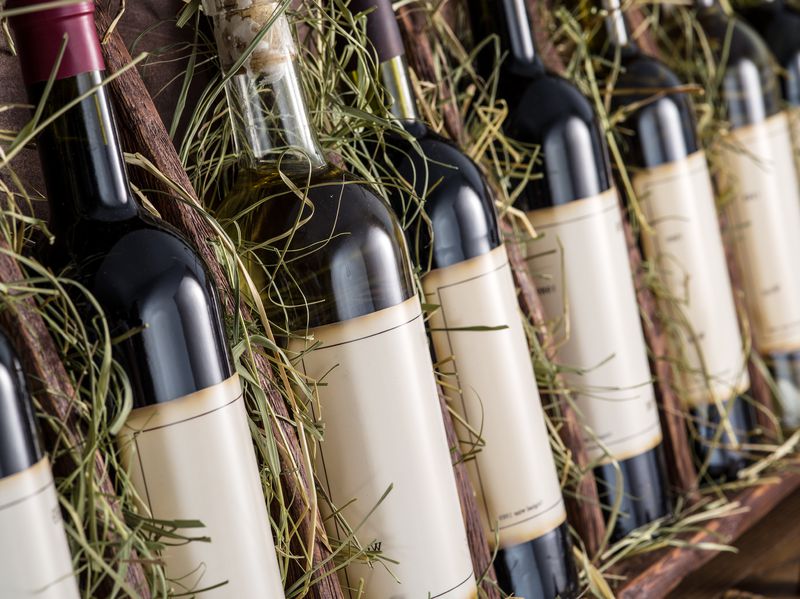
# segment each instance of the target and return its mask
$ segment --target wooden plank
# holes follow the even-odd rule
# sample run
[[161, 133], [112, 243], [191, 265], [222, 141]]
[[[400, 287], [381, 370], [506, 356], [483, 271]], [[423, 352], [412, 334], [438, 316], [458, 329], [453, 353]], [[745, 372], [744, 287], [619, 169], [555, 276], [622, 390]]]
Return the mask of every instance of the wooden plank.
[[[619, 588], [618, 599], [659, 599], [665, 597], [687, 576], [712, 560], [719, 552], [705, 550], [681, 548], [671, 548], [627, 560], [613, 573], [627, 577], [627, 581]], [[685, 540], [694, 544], [706, 542], [717, 543], [732, 543], [766, 515], [787, 496], [800, 487], [800, 474], [781, 475], [776, 483], [757, 486], [738, 493], [732, 499], [749, 508], [748, 512], [712, 521], [701, 531], [687, 536]]]
[[800, 545], [795, 541], [800, 535], [800, 492], [795, 491], [777, 506], [765, 517], [736, 541], [736, 553], [723, 552], [719, 554], [701, 569], [690, 575], [668, 596], [672, 599], [706, 599], [728, 590], [759, 594], [771, 597], [797, 597], [800, 593], [798, 585], [800, 578]]

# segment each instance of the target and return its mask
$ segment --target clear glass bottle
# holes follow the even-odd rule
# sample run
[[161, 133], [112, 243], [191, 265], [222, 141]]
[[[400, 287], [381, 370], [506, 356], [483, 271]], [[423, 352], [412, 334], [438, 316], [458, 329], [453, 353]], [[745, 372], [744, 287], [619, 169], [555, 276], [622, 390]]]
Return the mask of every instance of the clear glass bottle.
[[[326, 162], [310, 123], [296, 62], [296, 49], [288, 21], [276, 0], [207, 0], [203, 6], [212, 17], [222, 66], [229, 76], [227, 88], [237, 148], [242, 158], [241, 174], [219, 209], [221, 217], [235, 223], [242, 235], [245, 255], [272, 323], [283, 330], [283, 343], [315, 391], [312, 410], [325, 434], [317, 449], [317, 471], [330, 536], [349, 545], [342, 556], [355, 557], [340, 577], [347, 592], [356, 597], [361, 584], [368, 596], [415, 599], [428, 596], [473, 599], [477, 592], [419, 300], [415, 290], [403, 232], [386, 202], [364, 185]], [[387, 561], [364, 563], [365, 555], [379, 553]]]

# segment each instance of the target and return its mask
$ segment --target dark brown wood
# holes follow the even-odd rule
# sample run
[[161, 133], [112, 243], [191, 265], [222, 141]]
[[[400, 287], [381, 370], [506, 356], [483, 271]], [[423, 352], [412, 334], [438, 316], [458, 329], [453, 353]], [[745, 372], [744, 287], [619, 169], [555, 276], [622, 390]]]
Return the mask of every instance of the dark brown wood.
[[[574, 527], [583, 542], [587, 555], [594, 557], [600, 548], [606, 532], [606, 527], [601, 509], [596, 480], [590, 468], [585, 446], [583, 433], [575, 411], [562, 395], [567, 393], [566, 385], [560, 378], [556, 382], [559, 393], [553, 404], [557, 406], [557, 410], [551, 410], [551, 415], [557, 418], [559, 436], [569, 450], [574, 464], [578, 471], [578, 481], [574, 494], [565, 497], [570, 524]], [[554, 359], [554, 343], [547, 327], [542, 304], [520, 249], [517, 244], [507, 243], [510, 262], [516, 285], [519, 290], [519, 302], [523, 312], [535, 327], [542, 347], [550, 359]], [[502, 226], [505, 237], [510, 239], [512, 231], [511, 226], [503, 221]]]
[[[676, 547], [629, 559], [622, 563], [613, 573], [626, 577], [627, 581], [618, 589], [617, 599], [659, 599], [664, 597], [690, 573], [696, 571], [716, 556], [716, 551]], [[748, 512], [711, 521], [700, 531], [686, 536], [685, 541], [692, 544], [705, 543], [731, 543], [766, 515], [788, 495], [800, 487], [800, 474], [784, 474], [773, 484], [765, 484], [745, 490], [734, 496], [734, 500], [749, 508]]]
[[[800, 545], [795, 540], [800, 537], [800, 491], [794, 491], [732, 544], [737, 552], [721, 552], [700, 569], [689, 575], [667, 596], [671, 599], [705, 599], [722, 595], [729, 590], [734, 590], [768, 596], [772, 599], [796, 599], [800, 594]], [[725, 594], [726, 599], [733, 599], [736, 595]]]
[[489, 549], [488, 541], [483, 523], [480, 517], [477, 500], [460, 447], [452, 416], [448, 407], [446, 397], [440, 391], [440, 403], [453, 465], [462, 513], [465, 523], [472, 559], [473, 568], [477, 579], [481, 582], [481, 597], [487, 599], [500, 599], [500, 594], [496, 585], [496, 576], [492, 561], [492, 554]]
[[[253, 355], [261, 384], [267, 395], [270, 406], [276, 417], [273, 422], [273, 431], [279, 450], [283, 499], [298, 527], [292, 548], [293, 555], [298, 556], [295, 567], [290, 570], [289, 585], [295, 584], [311, 568], [317, 570], [316, 581], [307, 595], [316, 599], [341, 599], [343, 595], [338, 579], [333, 573], [334, 566], [319, 512], [314, 502], [309, 500], [314, 491], [314, 478], [305, 458], [297, 427], [288, 407], [271, 379], [272, 367], [267, 356], [259, 352]], [[110, 85], [117, 109], [118, 122], [125, 147], [130, 151], [136, 151], [152, 162], [163, 174], [196, 200], [196, 194], [140, 75], [135, 69], [130, 69]], [[232, 314], [238, 310], [248, 321], [252, 316], [244, 302], [238, 302], [209, 241], [217, 237], [209, 223], [191, 206], [179, 200], [170, 186], [139, 171], [132, 171], [132, 177], [144, 188], [158, 190], [149, 196], [163, 218], [182, 231], [193, 243], [211, 271], [227, 313]], [[115, 31], [106, 37], [103, 52], [109, 72], [117, 72], [131, 62], [131, 56], [119, 32]], [[96, 19], [99, 31], [104, 38], [115, 14], [104, 1], [97, 4]]]
[[[65, 370], [56, 347], [43, 320], [39, 314], [32, 298], [5, 297], [0, 312], [0, 323], [5, 331], [14, 331], [10, 337], [20, 357], [30, 385], [31, 392], [38, 401], [42, 411], [61, 423], [59, 434], [64, 435], [59, 441], [66, 444], [68, 449], [81, 447], [85, 438], [83, 430], [74, 408], [75, 391]], [[94, 456], [94, 482], [119, 521], [125, 521], [114, 488], [109, 477], [106, 461], [97, 451]], [[0, 282], [13, 287], [15, 283], [24, 284], [25, 278], [18, 264], [10, 254], [7, 240], [0, 240]], [[142, 565], [138, 560], [137, 553], [133, 551], [126, 566], [125, 581], [141, 599], [150, 599], [149, 587]], [[113, 551], [114, 544], [122, 541], [118, 531], [113, 531], [113, 525], [109, 522], [107, 558], [114, 567], [118, 567]], [[61, 461], [54, 464], [55, 470], [65, 473], [72, 472], [77, 462], [67, 463], [67, 453], [62, 454]]]
[[406, 54], [409, 64], [421, 80], [436, 84], [440, 101], [440, 110], [444, 118], [445, 127], [450, 138], [460, 144], [464, 142], [464, 133], [463, 124], [460, 112], [451, 89], [436, 73], [434, 52], [429, 31], [430, 25], [425, 8], [417, 5], [408, 5], [398, 9], [397, 14], [406, 44]]

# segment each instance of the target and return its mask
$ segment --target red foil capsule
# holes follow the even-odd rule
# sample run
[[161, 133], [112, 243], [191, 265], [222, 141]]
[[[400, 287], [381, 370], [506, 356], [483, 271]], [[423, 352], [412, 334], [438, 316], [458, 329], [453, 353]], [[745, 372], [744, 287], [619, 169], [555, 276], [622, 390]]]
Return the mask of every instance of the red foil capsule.
[[[15, 16], [9, 18], [21, 64], [25, 83], [29, 85], [49, 79], [57, 63], [60, 52], [64, 47], [64, 53], [56, 74], [56, 80], [72, 77], [81, 73], [105, 69], [94, 21], [94, 2], [80, 2], [75, 4], [38, 10]], [[8, 0], [5, 9], [34, 8], [45, 3], [41, 0]]]

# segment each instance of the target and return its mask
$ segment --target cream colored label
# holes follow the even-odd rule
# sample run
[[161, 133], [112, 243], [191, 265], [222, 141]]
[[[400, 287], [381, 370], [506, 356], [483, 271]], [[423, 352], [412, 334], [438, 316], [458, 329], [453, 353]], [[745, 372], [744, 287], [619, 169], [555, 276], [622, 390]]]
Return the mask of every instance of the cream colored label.
[[625, 459], [642, 453], [658, 445], [662, 438], [644, 337], [641, 326], [618, 203], [615, 189], [602, 194], [556, 207], [532, 211], [528, 215], [540, 236], [528, 245], [528, 263], [558, 344], [558, 362], [565, 367], [566, 381], [575, 392], [577, 406], [585, 422], [594, 432], [586, 438], [589, 457], [609, 461], [603, 446], [614, 459]]
[[54, 483], [48, 461], [46, 457], [30, 468], [0, 480], [0, 596], [4, 599], [78, 599], [79, 595]]
[[792, 148], [786, 114], [778, 114], [759, 124], [734, 130], [723, 154], [723, 164], [726, 168], [726, 180], [732, 185], [735, 195], [728, 207], [729, 224], [737, 261], [743, 280], [749, 315], [757, 348], [762, 352], [779, 352], [800, 349], [800, 270], [797, 264], [800, 248], [800, 186], [792, 157]]
[[727, 400], [745, 391], [749, 386], [744, 350], [716, 213], [713, 190], [704, 152], [700, 151], [683, 160], [659, 166], [636, 175], [633, 182], [641, 207], [651, 231], [642, 231], [646, 258], [653, 264], [668, 298], [661, 303], [676, 332], [671, 338], [671, 358], [678, 365], [681, 399], [693, 405]]
[[[375, 313], [310, 331], [308, 341], [299, 340], [290, 347], [294, 353], [310, 347], [300, 358], [300, 366], [312, 381], [318, 381], [319, 419], [325, 428], [318, 456], [318, 475], [328, 496], [350, 526], [358, 528], [355, 534], [363, 547], [380, 550], [387, 560], [368, 566], [360, 562], [348, 566], [344, 582], [353, 597], [366, 599], [475, 598], [477, 592], [427, 342], [418, 298]], [[332, 517], [327, 518], [331, 535], [344, 540], [348, 535]], [[357, 594], [362, 580], [365, 594]]]
[[[204, 523], [202, 528], [179, 529], [175, 532], [194, 538], [207, 537], [210, 542], [175, 543], [166, 547], [162, 554], [174, 592], [194, 592], [203, 597], [284, 597], [268, 515], [238, 376], [234, 376], [221, 384], [169, 402], [134, 410], [121, 433], [119, 441], [124, 461], [141, 500], [143, 513], [159, 520], [196, 520]], [[200, 592], [215, 585], [223, 585], [212, 590]]]
[[500, 548], [518, 545], [541, 536], [565, 522], [566, 514], [524, 329], [520, 318], [515, 289], [505, 247], [501, 246], [490, 253], [443, 269], [434, 270], [422, 279], [427, 302], [440, 306], [430, 319], [433, 343], [444, 376], [443, 385], [452, 405], [469, 426], [456, 425], [465, 455], [481, 450], [467, 464], [490, 541], [494, 541], [497, 530]]

